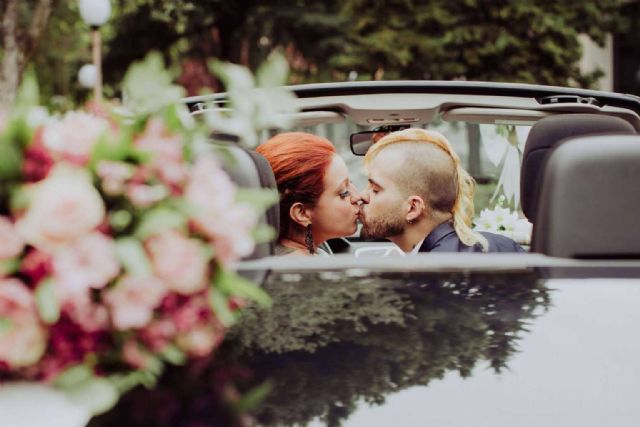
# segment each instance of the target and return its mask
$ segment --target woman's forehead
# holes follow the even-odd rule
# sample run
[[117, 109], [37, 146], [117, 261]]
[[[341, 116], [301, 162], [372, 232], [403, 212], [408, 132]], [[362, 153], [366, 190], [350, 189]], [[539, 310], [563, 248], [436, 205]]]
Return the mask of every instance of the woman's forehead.
[[329, 189], [331, 190], [339, 186], [349, 177], [348, 170], [347, 166], [342, 157], [336, 154], [326, 169], [324, 179], [325, 189]]

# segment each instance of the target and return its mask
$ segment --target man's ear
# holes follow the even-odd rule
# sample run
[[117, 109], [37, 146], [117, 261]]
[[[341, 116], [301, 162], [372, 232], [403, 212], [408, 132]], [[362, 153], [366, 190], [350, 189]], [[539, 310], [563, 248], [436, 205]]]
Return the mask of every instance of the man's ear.
[[411, 223], [415, 222], [420, 219], [424, 215], [426, 215], [427, 209], [426, 205], [421, 197], [415, 195], [413, 196], [409, 196], [407, 200], [408, 206], [408, 210], [406, 214], [406, 218], [407, 222]]
[[312, 223], [311, 218], [311, 214], [310, 210], [303, 204], [299, 202], [295, 202], [290, 208], [289, 215], [292, 220], [296, 223], [306, 228], [310, 224]]

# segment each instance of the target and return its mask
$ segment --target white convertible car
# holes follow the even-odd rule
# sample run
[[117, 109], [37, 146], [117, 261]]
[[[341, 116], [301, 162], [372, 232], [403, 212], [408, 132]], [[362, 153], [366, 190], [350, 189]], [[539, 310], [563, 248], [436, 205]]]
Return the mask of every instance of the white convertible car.
[[[637, 426], [640, 419], [637, 393], [640, 388], [640, 341], [637, 337], [640, 314], [640, 98], [616, 93], [534, 85], [464, 82], [392, 81], [301, 85], [292, 87], [300, 111], [294, 115], [296, 128], [327, 136], [345, 157], [357, 184], [363, 185], [360, 155], [367, 151], [372, 130], [414, 126], [438, 129], [450, 139], [479, 184], [476, 205], [486, 207], [497, 189], [522, 207], [518, 215], [533, 224], [528, 254], [426, 254], [396, 257], [387, 242], [363, 242], [357, 235], [331, 243], [334, 257], [272, 258], [273, 244], [265, 243], [240, 266], [244, 273], [262, 282], [274, 301], [272, 309], [252, 309], [229, 335], [218, 359], [248, 367], [254, 373], [246, 388], [268, 381], [272, 389], [254, 412], [259, 426], [547, 426]], [[240, 151], [235, 178], [244, 185], [273, 188], [274, 180], [268, 166], [250, 151]], [[182, 405], [161, 411], [171, 425], [181, 425], [180, 420], [197, 420], [200, 425], [214, 425], [206, 408], [183, 399]], [[136, 422], [126, 402], [94, 423], [128, 421], [126, 425], [155, 425], [153, 416]], [[186, 100], [194, 112], [223, 107], [225, 97], [221, 95]], [[277, 206], [265, 215], [264, 221], [278, 228]]]

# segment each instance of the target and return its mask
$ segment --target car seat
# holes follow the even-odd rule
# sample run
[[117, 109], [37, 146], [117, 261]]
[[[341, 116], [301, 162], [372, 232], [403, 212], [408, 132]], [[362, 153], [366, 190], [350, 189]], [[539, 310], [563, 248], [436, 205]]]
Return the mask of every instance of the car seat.
[[542, 187], [533, 230], [532, 251], [558, 257], [599, 259], [640, 258], [640, 169], [640, 136], [620, 135], [602, 135], [572, 138], [563, 142], [550, 152], [542, 181]]
[[594, 114], [563, 114], [546, 117], [540, 120], [533, 126], [526, 141], [522, 160], [521, 175], [521, 190], [522, 210], [531, 223], [536, 223], [536, 213], [544, 167], [550, 150], [562, 140], [567, 138], [595, 134], [636, 134], [635, 130], [629, 122], [617, 117]]

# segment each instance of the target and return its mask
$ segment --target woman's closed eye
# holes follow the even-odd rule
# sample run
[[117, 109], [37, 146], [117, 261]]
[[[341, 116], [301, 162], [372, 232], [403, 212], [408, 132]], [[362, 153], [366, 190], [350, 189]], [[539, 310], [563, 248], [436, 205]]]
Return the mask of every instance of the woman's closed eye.
[[343, 192], [339, 193], [339, 197], [342, 199], [343, 199], [347, 198], [351, 194], [349, 190], [350, 189], [345, 189]]

